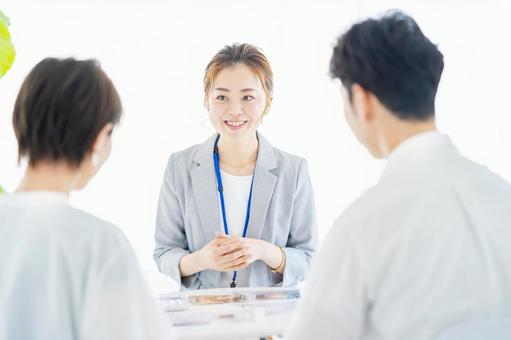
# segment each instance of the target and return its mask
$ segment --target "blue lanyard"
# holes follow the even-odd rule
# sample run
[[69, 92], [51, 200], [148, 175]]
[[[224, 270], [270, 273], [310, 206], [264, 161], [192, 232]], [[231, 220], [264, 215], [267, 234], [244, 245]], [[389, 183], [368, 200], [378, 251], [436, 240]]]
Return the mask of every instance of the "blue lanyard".
[[[218, 147], [218, 143], [220, 136], [218, 136], [215, 142], [213, 155], [217, 182], [220, 199], [222, 214], [224, 230], [225, 234], [229, 236], [229, 231], [227, 222], [225, 204], [223, 192], [223, 188], [221, 175], [220, 171]], [[253, 184], [254, 176], [252, 178], [246, 214], [242, 237], [246, 237], [250, 215], [251, 204]], [[236, 287], [236, 282], [237, 272], [235, 271], [233, 272], [232, 281], [229, 287], [233, 288]]]

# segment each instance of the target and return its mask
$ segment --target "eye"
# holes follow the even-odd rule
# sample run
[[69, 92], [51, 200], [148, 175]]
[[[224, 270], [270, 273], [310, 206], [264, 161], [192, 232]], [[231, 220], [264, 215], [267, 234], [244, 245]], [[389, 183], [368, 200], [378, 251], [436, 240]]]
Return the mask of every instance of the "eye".
[[243, 100], [247, 101], [251, 101], [255, 98], [254, 97], [250, 95], [247, 95], [243, 97]]
[[217, 99], [215, 100], [224, 101], [226, 100], [226, 96], [224, 95], [219, 95], [215, 98]]

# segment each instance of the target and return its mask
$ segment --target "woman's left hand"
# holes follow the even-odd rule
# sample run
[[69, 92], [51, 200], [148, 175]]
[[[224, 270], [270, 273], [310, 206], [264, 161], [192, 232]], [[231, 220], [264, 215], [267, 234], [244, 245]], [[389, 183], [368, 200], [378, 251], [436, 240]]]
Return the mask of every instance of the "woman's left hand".
[[221, 248], [231, 249], [235, 249], [223, 255], [227, 255], [238, 250], [243, 250], [244, 255], [247, 259], [247, 266], [253, 262], [257, 260], [262, 260], [264, 252], [264, 241], [256, 239], [250, 238], [246, 238], [234, 236], [227, 236], [223, 234], [217, 234], [217, 239], [224, 239], [218, 249], [221, 253]]
[[271, 268], [277, 268], [282, 261], [282, 253], [279, 247], [266, 241], [252, 238], [233, 236], [228, 236], [223, 234], [217, 233], [216, 236], [219, 239], [224, 239], [225, 241], [221, 244], [219, 248], [225, 247], [227, 248], [236, 249], [229, 253], [242, 249], [247, 259], [247, 266], [256, 260], [260, 260], [266, 263]]

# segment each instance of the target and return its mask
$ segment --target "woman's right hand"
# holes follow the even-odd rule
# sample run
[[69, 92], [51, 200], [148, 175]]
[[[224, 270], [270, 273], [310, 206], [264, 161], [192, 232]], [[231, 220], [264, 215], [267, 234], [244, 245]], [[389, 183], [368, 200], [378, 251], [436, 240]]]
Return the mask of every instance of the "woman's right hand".
[[248, 255], [246, 250], [236, 237], [230, 237], [224, 236], [222, 237], [218, 237], [209, 242], [208, 244], [198, 251], [198, 258], [204, 268], [224, 272], [230, 272], [240, 270], [246, 268], [250, 263], [250, 256]]

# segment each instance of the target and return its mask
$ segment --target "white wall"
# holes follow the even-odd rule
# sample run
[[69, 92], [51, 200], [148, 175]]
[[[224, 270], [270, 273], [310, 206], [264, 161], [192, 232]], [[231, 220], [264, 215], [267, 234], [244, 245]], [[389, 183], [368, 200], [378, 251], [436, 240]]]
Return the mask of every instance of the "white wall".
[[14, 100], [23, 79], [36, 62], [47, 56], [97, 58], [114, 81], [123, 99], [125, 116], [120, 127], [114, 134], [114, 146], [111, 158], [99, 174], [84, 191], [72, 195], [73, 204], [119, 225], [135, 247], [142, 265], [158, 290], [172, 289], [170, 283], [157, 274], [152, 260], [153, 232], [158, 192], [167, 157], [172, 152], [203, 141], [213, 132], [202, 104], [202, 79], [204, 67], [218, 49], [233, 42], [249, 42], [261, 47], [270, 59], [275, 73], [275, 97], [271, 111], [260, 130], [275, 146], [308, 159], [317, 201], [320, 233], [323, 237], [335, 218], [357, 195], [376, 182], [386, 162], [373, 160], [355, 140], [344, 121], [339, 86], [327, 76], [331, 47], [339, 33], [355, 21], [389, 8], [401, 8], [416, 18], [423, 30], [439, 47], [444, 54], [446, 65], [437, 100], [437, 113], [440, 130], [450, 134], [463, 153], [487, 165], [506, 179], [511, 180], [510, 133], [511, 113], [507, 105], [509, 93], [511, 51], [509, 38], [511, 6], [504, 1], [270, 1], [188, 1], [178, 2], [150, 0], [114, 1], [56, 1], [2, 0], [0, 7], [11, 19], [11, 31], [18, 55], [12, 70], [0, 81], [0, 184], [9, 191], [14, 191], [24, 169], [16, 164], [16, 144], [11, 125], [11, 114]]

